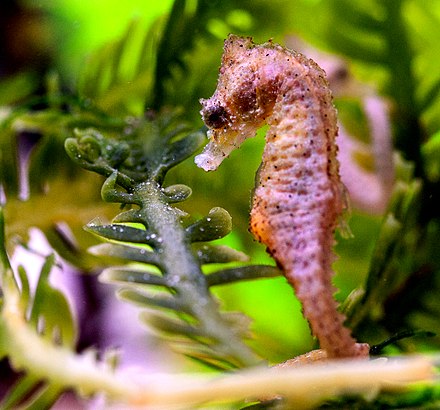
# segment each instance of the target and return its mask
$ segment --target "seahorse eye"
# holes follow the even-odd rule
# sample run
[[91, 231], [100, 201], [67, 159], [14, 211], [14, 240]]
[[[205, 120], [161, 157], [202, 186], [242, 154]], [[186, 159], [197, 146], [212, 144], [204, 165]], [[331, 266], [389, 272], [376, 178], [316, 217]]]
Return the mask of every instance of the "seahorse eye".
[[209, 128], [213, 128], [215, 129], [220, 128], [224, 126], [228, 123], [228, 116], [227, 112], [224, 107], [220, 106], [221, 105], [217, 105], [208, 108], [203, 114], [203, 118], [205, 123]]

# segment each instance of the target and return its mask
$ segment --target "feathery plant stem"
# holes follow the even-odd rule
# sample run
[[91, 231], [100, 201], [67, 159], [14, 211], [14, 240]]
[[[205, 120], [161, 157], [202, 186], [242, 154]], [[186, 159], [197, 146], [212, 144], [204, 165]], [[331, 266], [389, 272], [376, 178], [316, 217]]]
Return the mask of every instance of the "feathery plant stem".
[[199, 324], [203, 333], [215, 339], [220, 349], [225, 355], [237, 358], [241, 366], [247, 366], [257, 364], [258, 360], [252, 352], [238, 337], [225, 322], [218, 312], [218, 307], [209, 292], [206, 278], [202, 272], [200, 266], [193, 253], [175, 208], [171, 207], [164, 199], [163, 191], [158, 183], [153, 180], [138, 184], [134, 189], [134, 193], [142, 203], [139, 213], [139, 217], [149, 229], [157, 235], [155, 239], [157, 252], [160, 256], [160, 262], [163, 267], [164, 275], [167, 284], [172, 287], [177, 293], [176, 297], [183, 311], [188, 312], [199, 320]]
[[[194, 222], [189, 221], [189, 216], [171, 204], [184, 201], [191, 193], [191, 189], [183, 185], [163, 186], [167, 171], [194, 153], [205, 139], [200, 131], [189, 133], [184, 123], [168, 111], [138, 120], [132, 130], [121, 139], [107, 137], [93, 128], [76, 132], [77, 137], [66, 139], [66, 151], [77, 164], [106, 178], [101, 190], [103, 201], [120, 203], [131, 208], [117, 215], [110, 224], [89, 223], [85, 229], [112, 242], [93, 250], [99, 255], [115, 257], [126, 262], [139, 261], [142, 267], [120, 266], [107, 268], [100, 277], [102, 281], [123, 285], [118, 293], [121, 298], [141, 306], [173, 313], [181, 320], [177, 326], [169, 325], [176, 322], [165, 313], [161, 325], [172, 329], [180, 335], [196, 341], [196, 350], [187, 354], [206, 362], [199, 354], [198, 349], [202, 348], [202, 357], [213, 357], [209, 364], [222, 368], [247, 367], [262, 362], [243, 341], [243, 330], [239, 323], [235, 327], [229, 315], [221, 312], [217, 302], [210, 292], [210, 286], [251, 278], [274, 276], [279, 272], [274, 268], [265, 266], [241, 267], [217, 271], [217, 279], [212, 283], [202, 270], [202, 264], [243, 261], [244, 254], [225, 247], [217, 247], [204, 243], [224, 236], [231, 231], [231, 219], [228, 213], [220, 208], [213, 208], [206, 217]], [[162, 292], [150, 291], [151, 286], [159, 286]]]

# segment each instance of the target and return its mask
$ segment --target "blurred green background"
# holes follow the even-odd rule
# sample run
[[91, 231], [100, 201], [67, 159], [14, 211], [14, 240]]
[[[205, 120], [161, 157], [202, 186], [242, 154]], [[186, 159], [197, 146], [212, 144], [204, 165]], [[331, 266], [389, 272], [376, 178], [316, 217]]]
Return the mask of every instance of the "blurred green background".
[[[438, 233], [438, 180], [440, 172], [438, 163], [440, 118], [440, 73], [438, 69], [440, 62], [440, 1], [404, 0], [365, 0], [353, 2], [346, 0], [211, 0], [204, 21], [193, 25], [194, 44], [182, 54], [182, 64], [174, 67], [163, 86], [163, 105], [183, 106], [185, 115], [195, 128], [201, 127], [198, 98], [208, 98], [215, 88], [223, 40], [229, 33], [251, 36], [259, 43], [270, 38], [283, 44], [294, 44], [293, 37], [324, 51], [340, 56], [348, 67], [349, 74], [370, 93], [383, 97], [390, 102], [395, 146], [406, 159], [413, 161], [416, 176], [427, 182], [432, 201], [423, 205], [425, 221], [417, 228], [421, 233], [431, 221], [430, 229]], [[41, 0], [16, 2], [4, 1], [0, 7], [3, 42], [0, 61], [0, 104], [13, 106], [24, 101], [31, 95], [41, 95], [48, 84], [48, 72], [59, 74], [60, 92], [87, 97], [88, 84], [81, 83], [85, 73], [96, 65], [93, 55], [124, 35], [130, 22], [136, 21], [132, 35], [139, 38], [125, 58], [123, 69], [127, 76], [110, 95], [105, 87], [95, 102], [105, 111], [121, 116], [141, 115], [150, 80], [132, 74], [142, 33], [152, 27], [162, 27], [173, 1], [117, 1]], [[235, 231], [222, 241], [251, 255], [253, 262], [273, 263], [246, 230], [254, 175], [260, 162], [264, 141], [260, 135], [233, 154], [217, 172], [205, 174], [189, 160], [171, 172], [168, 181], [188, 184], [193, 190], [193, 197], [182, 206], [194, 215], [205, 215], [213, 206], [222, 206], [232, 214]], [[283, 360], [309, 349], [313, 345], [307, 324], [302, 318], [299, 305], [283, 277], [233, 285], [216, 290], [226, 309], [245, 311], [255, 320], [254, 325], [256, 348], [272, 361]], [[364, 281], [372, 262], [371, 257], [379, 232], [382, 215], [373, 215], [354, 209], [350, 224], [354, 239], [339, 239], [336, 250], [340, 257], [335, 266], [337, 273], [335, 283], [341, 289], [337, 296], [341, 300]], [[361, 139], [365, 133], [353, 107], [360, 104], [363, 91], [347, 99], [335, 100], [355, 139]], [[438, 263], [414, 251], [414, 257], [402, 270], [413, 272], [427, 263], [434, 274], [438, 271]], [[16, 230], [21, 233], [34, 224], [44, 230], [50, 222], [41, 215], [37, 221], [27, 216]], [[197, 5], [197, 1], [187, 1], [184, 12], [191, 16]], [[71, 220], [79, 231], [86, 221]], [[385, 334], [378, 330], [373, 342], [379, 342]], [[25, 205], [15, 203], [16, 215], [21, 206], [26, 211]], [[153, 46], [160, 37], [152, 35]]]

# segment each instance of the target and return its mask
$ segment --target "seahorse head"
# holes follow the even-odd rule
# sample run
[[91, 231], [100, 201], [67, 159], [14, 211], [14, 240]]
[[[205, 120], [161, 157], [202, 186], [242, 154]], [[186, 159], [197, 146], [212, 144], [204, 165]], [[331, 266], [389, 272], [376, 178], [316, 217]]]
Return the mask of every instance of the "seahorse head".
[[200, 100], [202, 106], [201, 115], [209, 129], [208, 134], [210, 141], [205, 148], [202, 154], [198, 155], [195, 160], [197, 165], [207, 171], [216, 169], [226, 157], [246, 139], [255, 135], [258, 128], [262, 126], [270, 114], [278, 93], [280, 75], [279, 69], [275, 70], [268, 64], [267, 53], [272, 54], [278, 52], [275, 45], [272, 49], [255, 45], [250, 38], [243, 38], [230, 35], [225, 41], [217, 88], [211, 98]]

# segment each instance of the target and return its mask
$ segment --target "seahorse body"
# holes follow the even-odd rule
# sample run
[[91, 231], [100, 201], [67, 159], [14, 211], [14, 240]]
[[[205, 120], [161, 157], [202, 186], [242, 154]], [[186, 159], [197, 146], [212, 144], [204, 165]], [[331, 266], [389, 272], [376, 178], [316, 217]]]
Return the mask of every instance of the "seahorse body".
[[288, 281], [293, 285], [313, 332], [328, 357], [347, 357], [368, 355], [368, 344], [357, 344], [343, 324], [344, 316], [337, 311], [337, 304], [333, 297], [335, 290], [331, 281], [333, 273], [331, 265], [335, 258], [333, 251], [335, 227], [344, 209], [344, 191], [340, 181], [335, 138], [337, 134], [336, 115], [325, 74], [311, 59], [270, 42], [256, 46], [250, 38], [245, 39], [230, 35], [225, 43], [217, 89], [210, 99], [201, 101], [203, 108], [201, 112], [211, 138], [203, 153], [196, 157], [196, 164], [206, 170], [216, 169], [225, 157], [247, 138], [254, 136], [258, 128], [267, 123], [269, 127], [257, 186], [254, 195], [250, 221], [250, 230], [258, 240], [264, 244], [283, 270]]

